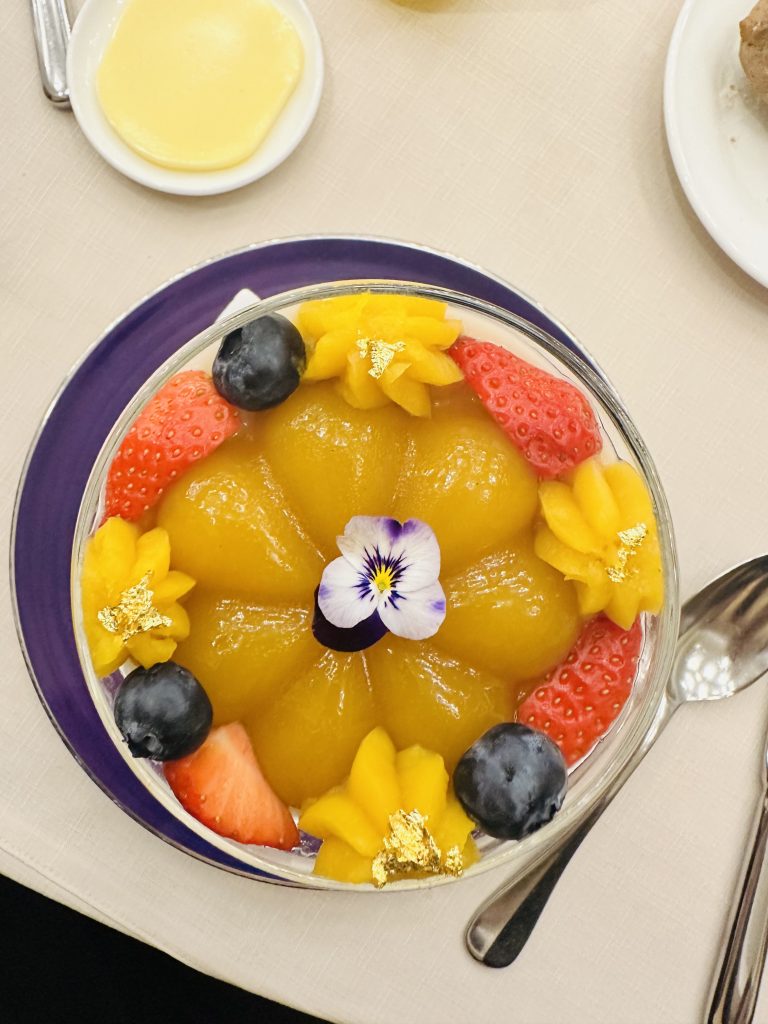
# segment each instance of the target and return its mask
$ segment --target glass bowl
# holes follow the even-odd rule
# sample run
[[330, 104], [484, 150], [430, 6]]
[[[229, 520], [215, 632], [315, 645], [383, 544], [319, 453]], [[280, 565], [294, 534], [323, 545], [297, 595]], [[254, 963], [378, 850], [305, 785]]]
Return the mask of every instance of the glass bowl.
[[[651, 732], [671, 668], [679, 622], [679, 600], [674, 540], [667, 502], [650, 456], [628, 413], [608, 382], [557, 340], [529, 322], [481, 299], [445, 288], [387, 280], [359, 280], [314, 285], [273, 296], [222, 319], [187, 342], [146, 381], [117, 419], [94, 463], [81, 501], [75, 530], [71, 563], [71, 590], [73, 622], [78, 653], [86, 684], [104, 728], [130, 769], [149, 793], [185, 826], [261, 879], [316, 888], [370, 892], [373, 887], [339, 882], [311, 874], [316, 841], [289, 852], [264, 847], [243, 845], [214, 833], [181, 808], [156, 763], [132, 758], [115, 724], [111, 707], [120, 678], [99, 679], [92, 666], [82, 622], [79, 582], [85, 543], [102, 519], [104, 488], [109, 465], [136, 416], [153, 394], [181, 369], [209, 369], [223, 336], [255, 318], [275, 311], [291, 319], [300, 303], [364, 291], [422, 296], [449, 303], [449, 315], [461, 320], [466, 334], [503, 346], [533, 364], [575, 383], [588, 397], [599, 421], [606, 450], [636, 466], [649, 488], [656, 515], [665, 587], [665, 604], [659, 616], [643, 616], [643, 644], [632, 694], [616, 722], [586, 758], [570, 771], [568, 793], [561, 810], [549, 824], [520, 842], [478, 837], [479, 859], [461, 878], [504, 865], [511, 870], [544, 852], [595, 806], [620, 770]], [[392, 882], [381, 891], [403, 891], [453, 883], [461, 879], [443, 875]]]

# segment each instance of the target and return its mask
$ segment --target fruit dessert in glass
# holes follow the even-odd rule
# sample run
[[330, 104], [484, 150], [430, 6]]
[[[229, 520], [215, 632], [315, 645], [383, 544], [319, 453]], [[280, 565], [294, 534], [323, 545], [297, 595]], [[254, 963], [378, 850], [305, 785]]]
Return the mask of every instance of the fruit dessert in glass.
[[558, 357], [502, 323], [492, 307], [439, 289], [388, 283], [326, 285], [264, 304], [190, 345], [129, 412], [131, 425], [104, 453], [80, 517], [91, 530], [76, 552], [75, 618], [86, 641], [89, 676], [111, 679], [113, 735], [120, 735], [126, 757], [160, 766], [176, 807], [234, 847], [257, 849], [284, 878], [312, 871], [312, 880], [375, 885], [456, 877], [512, 840], [526, 839], [560, 812], [571, 771], [583, 771], [607, 742], [645, 667], [659, 668], [652, 638], [664, 601], [665, 565], [671, 558], [670, 531], [657, 529], [658, 500], [611, 415]]

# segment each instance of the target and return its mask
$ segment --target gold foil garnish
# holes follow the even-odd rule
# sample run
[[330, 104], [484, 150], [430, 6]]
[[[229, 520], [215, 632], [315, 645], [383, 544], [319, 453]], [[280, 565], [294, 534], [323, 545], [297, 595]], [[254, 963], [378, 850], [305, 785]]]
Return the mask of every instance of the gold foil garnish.
[[463, 856], [458, 846], [451, 847], [445, 855], [444, 863], [441, 863], [441, 851], [428, 828], [426, 819], [416, 810], [408, 812], [400, 809], [389, 817], [389, 834], [383, 839], [383, 848], [374, 859], [372, 865], [372, 877], [377, 888], [383, 887], [387, 882], [402, 876], [432, 874], [449, 874], [457, 877], [463, 872]]
[[164, 626], [172, 625], [171, 620], [159, 612], [153, 605], [154, 592], [150, 589], [149, 584], [152, 574], [150, 569], [138, 583], [122, 592], [118, 604], [114, 606], [106, 606], [97, 613], [97, 617], [102, 626], [109, 632], [120, 636], [124, 643], [139, 634]]
[[648, 533], [648, 526], [641, 521], [634, 526], [618, 533], [618, 538], [621, 545], [618, 550], [615, 564], [606, 568], [606, 572], [610, 580], [615, 583], [619, 583], [625, 580], [629, 574], [627, 564], [635, 554], [646, 538]]
[[362, 358], [370, 357], [371, 369], [367, 372], [375, 379], [379, 379], [392, 362], [396, 354], [405, 350], [405, 343], [401, 341], [397, 342], [386, 342], [382, 339], [368, 338], [359, 338], [356, 343]]
[[443, 873], [458, 877], [463, 873], [463, 855], [458, 845], [453, 845], [445, 854], [443, 865]]

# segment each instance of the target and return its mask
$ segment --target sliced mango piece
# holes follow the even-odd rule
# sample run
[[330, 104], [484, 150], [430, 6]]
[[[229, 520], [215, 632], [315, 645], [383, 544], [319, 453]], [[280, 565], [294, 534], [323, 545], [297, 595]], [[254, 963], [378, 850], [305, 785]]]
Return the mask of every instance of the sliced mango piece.
[[589, 526], [601, 537], [615, 535], [620, 528], [621, 520], [619, 507], [609, 485], [604, 471], [596, 459], [588, 459], [577, 467], [573, 473], [572, 482], [573, 495]]
[[650, 494], [644, 480], [633, 466], [625, 462], [603, 465], [595, 458], [582, 463], [569, 477], [569, 482], [559, 481], [541, 483], [539, 494], [544, 522], [536, 530], [535, 549], [538, 556], [575, 582], [580, 613], [587, 616], [604, 611], [611, 620], [624, 629], [629, 629], [640, 612], [659, 612], [663, 602], [663, 577], [657, 529]]
[[[442, 756], [416, 745], [398, 752], [384, 729], [374, 728], [361, 742], [347, 782], [306, 805], [299, 819], [299, 827], [324, 841], [314, 866], [315, 873], [350, 883], [373, 882], [377, 885], [403, 877], [424, 877], [424, 872], [456, 874], [475, 861], [477, 855], [470, 834], [474, 826], [451, 791]], [[435, 857], [435, 846], [439, 851], [439, 858]]]
[[345, 882], [360, 884], [372, 881], [371, 870], [372, 859], [360, 854], [348, 844], [335, 837], [325, 839], [317, 855], [314, 868], [315, 874]]
[[439, 821], [446, 808], [448, 777], [443, 759], [439, 754], [429, 751], [417, 744], [398, 753], [396, 757], [396, 770], [402, 797], [402, 808], [406, 811], [418, 810], [426, 820], [430, 829]]
[[308, 344], [310, 354], [304, 378], [307, 382], [336, 378], [339, 392], [351, 406], [361, 409], [373, 409], [392, 402], [416, 417], [430, 417], [431, 396], [426, 384], [436, 388], [462, 379], [461, 369], [443, 352], [459, 337], [462, 327], [459, 321], [446, 319], [447, 306], [443, 303], [426, 300], [417, 301], [406, 295], [362, 293], [353, 297], [334, 298], [302, 304], [297, 315], [297, 323]]
[[312, 803], [302, 812], [298, 822], [299, 828], [323, 840], [335, 836], [349, 845], [356, 853], [369, 858], [375, 857], [381, 846], [381, 836], [371, 823], [363, 809], [346, 793], [339, 790], [329, 792]]
[[590, 525], [579, 507], [571, 489], [567, 484], [557, 481], [543, 481], [539, 487], [539, 498], [546, 523], [557, 538], [574, 550], [589, 555], [600, 555], [603, 545], [601, 538]]
[[433, 833], [436, 841], [444, 856], [446, 852], [455, 847], [463, 851], [475, 826], [471, 819], [467, 816], [455, 795], [451, 793], [447, 800], [445, 808], [440, 820]]
[[370, 732], [361, 743], [351, 767], [347, 788], [349, 794], [366, 812], [372, 823], [381, 835], [385, 834], [389, 825], [389, 817], [402, 806], [400, 784], [395, 768], [395, 747], [385, 730], [379, 727]]
[[137, 582], [147, 573], [151, 574], [149, 584], [151, 588], [153, 579], [160, 580], [168, 574], [170, 566], [170, 544], [167, 532], [159, 528], [155, 528], [142, 535], [136, 543], [136, 561], [132, 570]]

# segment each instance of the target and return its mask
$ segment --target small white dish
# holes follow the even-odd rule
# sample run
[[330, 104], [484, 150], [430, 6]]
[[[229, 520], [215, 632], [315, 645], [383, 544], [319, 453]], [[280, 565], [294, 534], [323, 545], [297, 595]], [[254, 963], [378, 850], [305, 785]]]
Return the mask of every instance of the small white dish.
[[672, 159], [684, 191], [701, 222], [722, 250], [756, 281], [768, 287], [768, 108], [755, 100], [739, 63], [739, 23], [749, 12], [755, 0], [686, 0], [673, 33], [667, 60], [664, 94], [664, 110], [667, 136]]
[[67, 60], [67, 76], [71, 106], [84, 135], [101, 156], [117, 170], [146, 187], [173, 194], [196, 196], [216, 194], [233, 190], [253, 182], [270, 172], [291, 154], [304, 137], [316, 114], [323, 86], [323, 57], [321, 40], [315, 23], [303, 0], [272, 0], [275, 6], [291, 20], [304, 47], [304, 68], [298, 85], [267, 137], [251, 157], [234, 167], [208, 172], [185, 172], [162, 167], [147, 161], [125, 144], [111, 127], [101, 109], [96, 92], [96, 72], [127, 0], [87, 0], [76, 20], [71, 36]]

